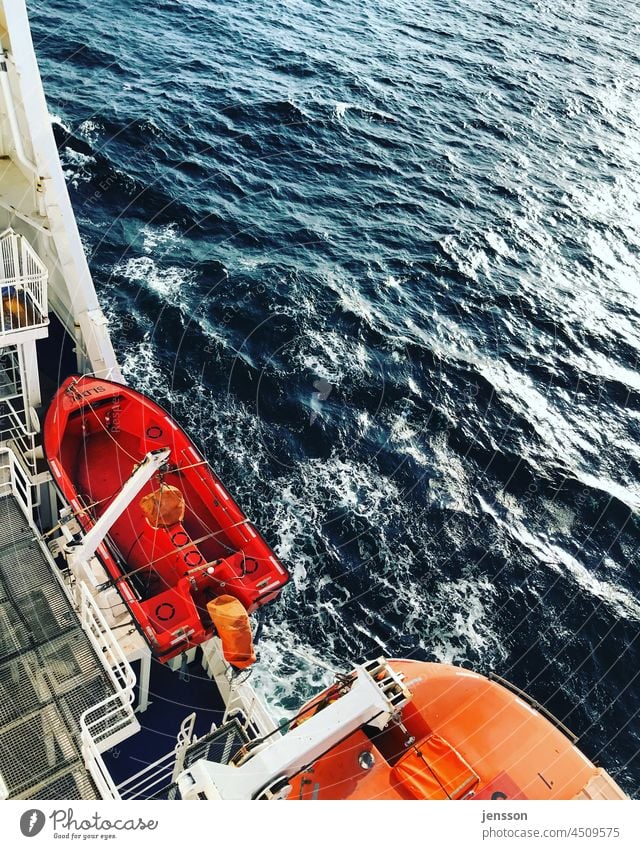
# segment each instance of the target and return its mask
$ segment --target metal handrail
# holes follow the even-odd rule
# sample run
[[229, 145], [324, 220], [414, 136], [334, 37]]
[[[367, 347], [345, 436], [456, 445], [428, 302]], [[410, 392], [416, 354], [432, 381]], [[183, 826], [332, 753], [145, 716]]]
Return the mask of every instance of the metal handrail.
[[48, 270], [26, 239], [9, 228], [0, 235], [0, 336], [15, 331], [40, 327], [48, 323], [48, 295], [47, 290]]
[[172, 749], [164, 755], [138, 772], [126, 779], [117, 786], [121, 798], [126, 799], [147, 798], [153, 794], [152, 789], [157, 793], [159, 788], [171, 783], [175, 769], [176, 751]]
[[489, 672], [487, 676], [490, 680], [495, 682], [512, 692], [528, 705], [540, 713], [553, 725], [559, 730], [575, 745], [580, 737], [573, 732], [560, 720], [551, 713], [547, 708], [532, 697], [527, 693], [508, 680], [493, 672]]
[[86, 766], [93, 778], [103, 798], [119, 799], [120, 795], [103, 761], [102, 754], [114, 736], [137, 723], [133, 707], [136, 678], [135, 674], [86, 585], [82, 583], [80, 589], [80, 612], [82, 625], [89, 639], [100, 658], [116, 689], [115, 693], [85, 710], [79, 719], [82, 751]]
[[[36, 468], [35, 451], [35, 443], [36, 435], [34, 431], [29, 431], [12, 403], [10, 399], [2, 399], [2, 403], [4, 403], [9, 410], [5, 414], [0, 413], [0, 439], [4, 441], [13, 440], [17, 445], [24, 461], [33, 472]], [[2, 427], [2, 419], [8, 419], [8, 427]]]
[[32, 486], [30, 481], [26, 474], [19, 464], [13, 451], [7, 447], [0, 447], [0, 457], [4, 456], [7, 460], [7, 462], [0, 461], [0, 469], [4, 468], [9, 470], [9, 485], [11, 493], [16, 497], [24, 513], [29, 517], [32, 515], [33, 505]]

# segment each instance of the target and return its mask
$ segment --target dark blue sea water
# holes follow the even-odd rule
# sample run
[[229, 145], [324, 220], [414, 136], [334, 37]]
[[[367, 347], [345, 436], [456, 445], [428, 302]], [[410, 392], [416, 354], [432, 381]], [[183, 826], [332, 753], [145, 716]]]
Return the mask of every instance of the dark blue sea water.
[[256, 680], [278, 712], [290, 710], [331, 676], [318, 662], [340, 667], [378, 653], [450, 661], [501, 674], [527, 690], [579, 734], [585, 752], [608, 768], [630, 794], [640, 793], [639, 585], [640, 505], [640, 13], [634, 1], [454, 0], [158, 0], [150, 5], [82, 0], [35, 0], [29, 3], [37, 52], [75, 211], [127, 380], [172, 408], [290, 567], [294, 580], [269, 615]]

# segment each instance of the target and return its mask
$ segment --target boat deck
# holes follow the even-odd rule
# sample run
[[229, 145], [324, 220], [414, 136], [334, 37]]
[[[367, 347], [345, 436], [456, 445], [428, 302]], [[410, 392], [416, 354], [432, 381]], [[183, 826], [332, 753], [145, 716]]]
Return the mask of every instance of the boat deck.
[[79, 746], [79, 718], [85, 710], [113, 693], [113, 686], [85, 633], [63, 589], [52, 571], [53, 566], [13, 495], [0, 496], [0, 791], [11, 799], [98, 799], [97, 791], [84, 765]]

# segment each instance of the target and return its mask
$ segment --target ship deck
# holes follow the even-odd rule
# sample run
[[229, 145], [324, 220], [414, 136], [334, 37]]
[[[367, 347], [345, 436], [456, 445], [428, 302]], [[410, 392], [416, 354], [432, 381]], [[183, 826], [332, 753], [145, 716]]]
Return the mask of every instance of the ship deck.
[[98, 798], [98, 793], [84, 765], [79, 746], [80, 735], [79, 720], [85, 710], [113, 693], [113, 685], [87, 637], [65, 592], [53, 571], [55, 567], [13, 495], [2, 495], [0, 499], [0, 787], [2, 794], [14, 799], [61, 799]]
[[[153, 660], [149, 695], [151, 700], [145, 712], [139, 715], [141, 730], [118, 746], [103, 752], [103, 758], [116, 785], [127, 784], [133, 775], [148, 767], [151, 763], [174, 749], [181, 724], [190, 714], [195, 713], [193, 732], [201, 739], [211, 732], [212, 725], [221, 725], [226, 707], [215, 684], [203, 670], [199, 658], [181, 671], [173, 671], [165, 664]], [[161, 789], [161, 785], [152, 785], [136, 791], [134, 797], [129, 789], [121, 788], [126, 798], [150, 798]]]

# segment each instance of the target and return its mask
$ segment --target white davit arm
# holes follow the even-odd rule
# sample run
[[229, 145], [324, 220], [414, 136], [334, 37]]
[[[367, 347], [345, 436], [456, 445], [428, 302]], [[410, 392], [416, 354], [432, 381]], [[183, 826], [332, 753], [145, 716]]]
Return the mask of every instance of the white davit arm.
[[356, 668], [355, 680], [347, 693], [284, 735], [266, 742], [237, 767], [215, 763], [201, 758], [178, 776], [178, 783], [183, 800], [200, 798], [248, 800], [258, 798], [276, 786], [280, 787], [300, 771], [345, 738], [363, 726], [368, 724], [382, 730], [408, 702], [412, 696], [399, 675], [392, 670], [384, 660], [377, 660]]
[[115, 498], [85, 536], [79, 545], [68, 545], [67, 550], [67, 558], [70, 563], [79, 563], [88, 561], [94, 556], [97, 548], [102, 542], [112, 526], [127, 508], [140, 491], [153, 476], [167, 461], [170, 455], [170, 448], [165, 448], [149, 452], [137, 467]]

